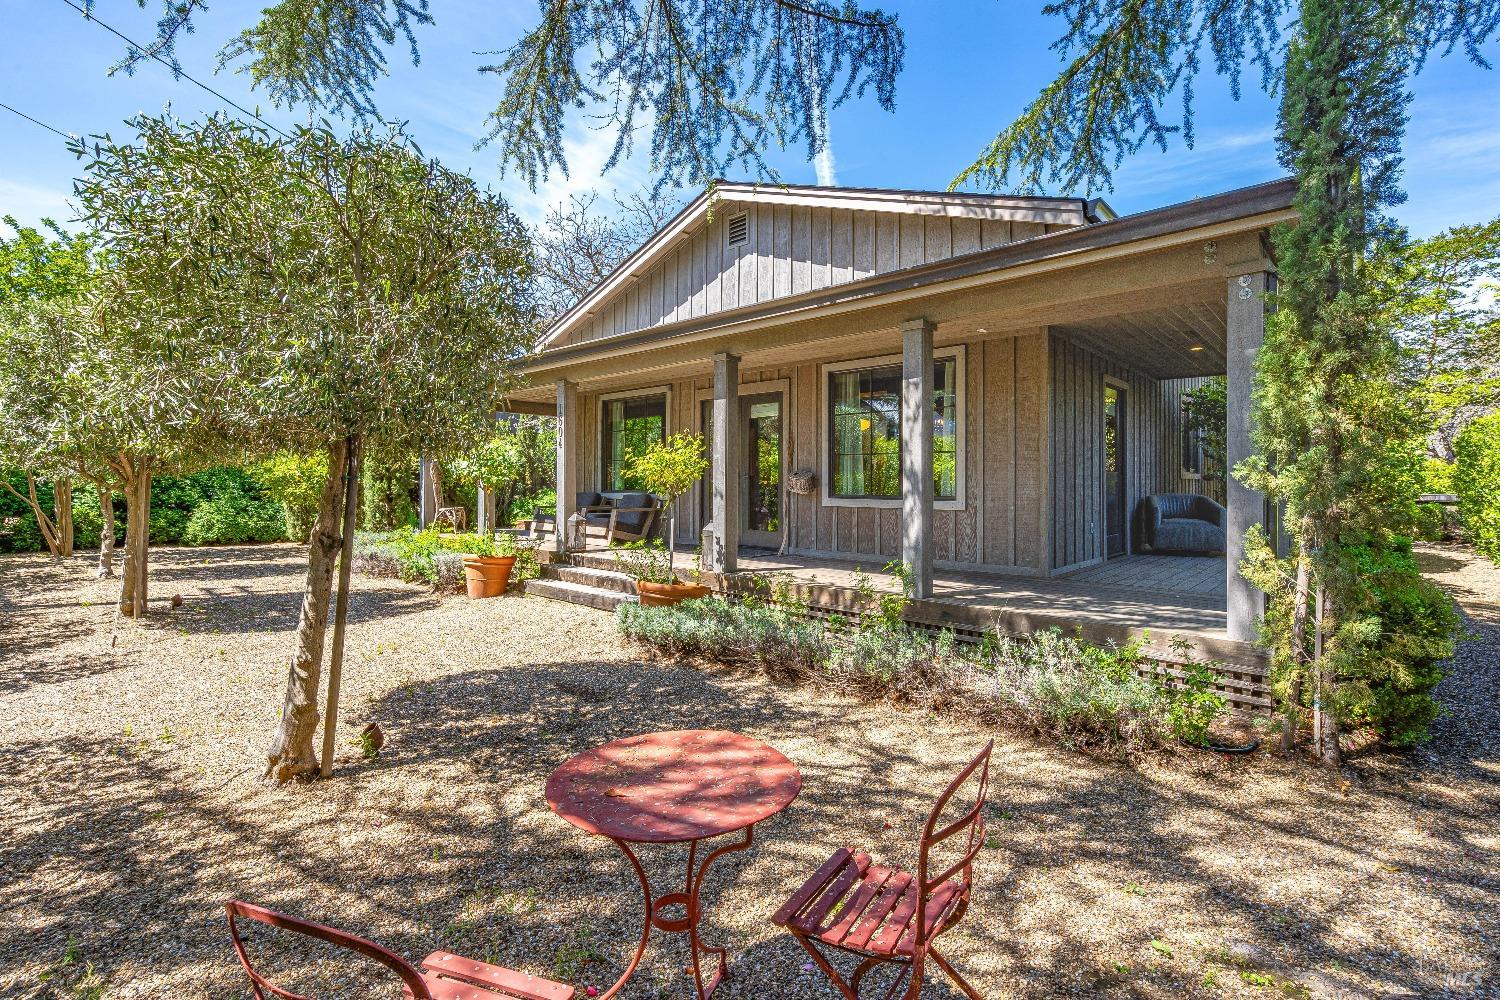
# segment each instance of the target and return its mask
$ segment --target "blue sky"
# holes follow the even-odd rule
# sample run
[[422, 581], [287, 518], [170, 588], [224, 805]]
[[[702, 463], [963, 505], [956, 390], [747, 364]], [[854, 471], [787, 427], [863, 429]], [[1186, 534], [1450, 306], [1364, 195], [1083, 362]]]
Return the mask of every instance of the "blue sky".
[[[787, 181], [815, 183], [820, 172], [844, 185], [942, 189], [1057, 71], [1058, 57], [1047, 48], [1061, 27], [1038, 13], [1041, 0], [946, 0], [940, 3], [886, 1], [886, 9], [899, 12], [907, 38], [907, 67], [898, 83], [896, 113], [881, 112], [872, 101], [850, 103], [830, 116], [831, 157], [821, 165], [807, 161], [804, 149], [776, 153], [772, 162]], [[385, 117], [403, 120], [426, 152], [503, 192], [527, 220], [538, 220], [547, 206], [586, 189], [630, 191], [652, 181], [642, 154], [601, 178], [614, 136], [573, 121], [567, 140], [571, 177], [555, 177], [535, 192], [499, 172], [495, 150], [473, 147], [498, 96], [499, 80], [475, 71], [487, 59], [475, 52], [509, 46], [537, 15], [531, 1], [431, 0], [437, 25], [420, 30], [422, 65], [412, 68], [403, 45], [390, 52], [391, 74], [376, 90]], [[167, 102], [179, 116], [192, 117], [221, 108], [217, 99], [151, 62], [131, 76], [106, 77], [106, 69], [122, 55], [123, 43], [58, 0], [0, 0], [6, 31], [0, 65], [0, 101], [66, 132], [125, 134], [121, 121], [135, 112], [158, 112]], [[1414, 84], [1405, 184], [1410, 200], [1397, 214], [1416, 236], [1500, 214], [1500, 75], [1451, 57], [1433, 61]], [[1226, 82], [1210, 75], [1200, 81], [1197, 148], [1145, 149], [1124, 164], [1107, 199], [1120, 212], [1133, 212], [1279, 177], [1273, 146], [1274, 104], [1254, 87], [1252, 70], [1241, 102], [1231, 100]], [[30, 223], [45, 214], [65, 220], [76, 162], [56, 135], [0, 110], [0, 211]], [[215, 53], [227, 38], [254, 21], [265, 0], [218, 0], [177, 52], [186, 69], [221, 92], [281, 124], [297, 115], [271, 111], [240, 74], [213, 71]], [[159, 4], [152, 0], [144, 12], [131, 0], [97, 0], [98, 15], [138, 41], [150, 38]]]

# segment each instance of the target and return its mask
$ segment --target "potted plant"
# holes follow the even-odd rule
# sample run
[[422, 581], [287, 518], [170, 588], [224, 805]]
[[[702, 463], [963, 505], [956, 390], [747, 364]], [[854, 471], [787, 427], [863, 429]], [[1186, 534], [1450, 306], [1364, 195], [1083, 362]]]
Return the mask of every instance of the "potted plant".
[[689, 432], [678, 432], [663, 440], [654, 442], [630, 462], [629, 472], [647, 490], [662, 497], [665, 520], [667, 524], [666, 569], [669, 580], [675, 580], [675, 505], [677, 500], [693, 488], [709, 469], [704, 437], [700, 434]]
[[463, 553], [463, 565], [468, 597], [477, 599], [500, 596], [505, 592], [517, 560], [517, 553], [514, 539], [508, 534], [500, 536], [498, 541], [494, 536], [485, 533], [467, 535], [449, 545]]
[[642, 541], [624, 546], [613, 555], [620, 570], [634, 579], [640, 603], [645, 606], [670, 606], [692, 599], [707, 597], [711, 589], [700, 584], [683, 582], [672, 569], [669, 553], [658, 543]]

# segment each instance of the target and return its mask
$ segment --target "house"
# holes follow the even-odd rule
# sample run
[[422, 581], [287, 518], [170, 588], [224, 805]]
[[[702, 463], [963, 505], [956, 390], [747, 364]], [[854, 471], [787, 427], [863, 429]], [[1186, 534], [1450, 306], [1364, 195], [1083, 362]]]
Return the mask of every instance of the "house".
[[[1292, 217], [1293, 182], [1282, 180], [1121, 218], [1096, 199], [718, 183], [695, 200], [552, 326], [524, 370], [529, 384], [512, 399], [513, 408], [559, 415], [558, 522], [570, 516], [575, 491], [628, 488], [628, 455], [644, 441], [687, 428], [710, 436], [712, 470], [700, 495], [682, 502], [676, 539], [691, 546], [705, 539], [707, 568], [728, 576], [745, 567], [837, 571], [898, 558], [911, 567], [916, 597], [943, 599], [947, 580], [997, 595], [991, 606], [1013, 608], [1080, 608], [1064, 620], [1088, 622], [1087, 584], [1107, 603], [1135, 585], [1137, 613], [1111, 619], [1133, 630], [1180, 627], [1182, 615], [1152, 616], [1152, 607], [1203, 612], [1182, 628], [1249, 657], [1262, 597], [1235, 572], [1244, 534], [1268, 515], [1261, 496], [1229, 482], [1226, 555], [1211, 562], [1138, 555], [1141, 500], [1155, 493], [1209, 491], [1181, 431], [1180, 394], [1205, 376], [1228, 376], [1230, 465], [1250, 452], [1247, 417], [1253, 359], [1264, 334], [1266, 289], [1274, 279], [1267, 229]], [[1168, 585], [1183, 566], [1201, 583], [1206, 564], [1215, 578], [1185, 605]], [[1097, 582], [1107, 570], [1117, 586]]]

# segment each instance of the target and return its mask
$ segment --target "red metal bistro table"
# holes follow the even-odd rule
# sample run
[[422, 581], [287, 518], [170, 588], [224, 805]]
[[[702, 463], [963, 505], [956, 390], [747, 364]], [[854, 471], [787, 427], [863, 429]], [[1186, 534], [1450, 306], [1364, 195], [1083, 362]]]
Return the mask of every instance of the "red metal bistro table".
[[[700, 892], [707, 868], [721, 855], [750, 848], [755, 824], [785, 809], [801, 791], [801, 774], [788, 758], [764, 742], [731, 732], [712, 730], [685, 730], [647, 734], [618, 740], [572, 757], [551, 774], [545, 789], [549, 807], [561, 817], [588, 833], [609, 838], [620, 848], [636, 872], [644, 899], [644, 923], [636, 953], [618, 981], [600, 996], [604, 1000], [614, 997], [635, 972], [647, 947], [652, 929], [689, 935], [697, 998], [707, 1000], [727, 973], [727, 949], [704, 945], [697, 934], [701, 916]], [[674, 844], [689, 843], [685, 890], [654, 897], [646, 873], [630, 844]], [[697, 865], [699, 841], [744, 830], [742, 838], [714, 849]], [[717, 957], [717, 968], [705, 985], [702, 957]], [[667, 912], [680, 907], [681, 916]]]

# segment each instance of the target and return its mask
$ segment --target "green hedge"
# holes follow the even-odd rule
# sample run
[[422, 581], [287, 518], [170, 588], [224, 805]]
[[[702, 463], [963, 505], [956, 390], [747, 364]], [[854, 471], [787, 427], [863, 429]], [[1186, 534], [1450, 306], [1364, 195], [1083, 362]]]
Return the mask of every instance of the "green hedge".
[[[183, 477], [163, 476], [153, 479], [150, 521], [152, 544], [229, 544], [277, 540], [286, 537], [286, 522], [282, 509], [244, 469], [221, 466]], [[0, 489], [0, 551], [43, 551], [45, 546], [30, 507], [8, 492]], [[87, 483], [74, 485], [75, 548], [90, 548], [99, 545], [100, 513], [95, 488]], [[116, 494], [113, 500], [117, 540], [124, 539], [124, 501]], [[25, 476], [19, 470], [7, 469], [0, 472], [19, 492], [26, 493]], [[53, 493], [52, 483], [38, 483], [38, 498], [45, 510], [52, 511]]]
[[1473, 422], [1460, 433], [1455, 446], [1456, 459], [1452, 479], [1454, 491], [1459, 499], [1459, 515], [1469, 540], [1477, 550], [1500, 564], [1500, 414], [1493, 414]]

